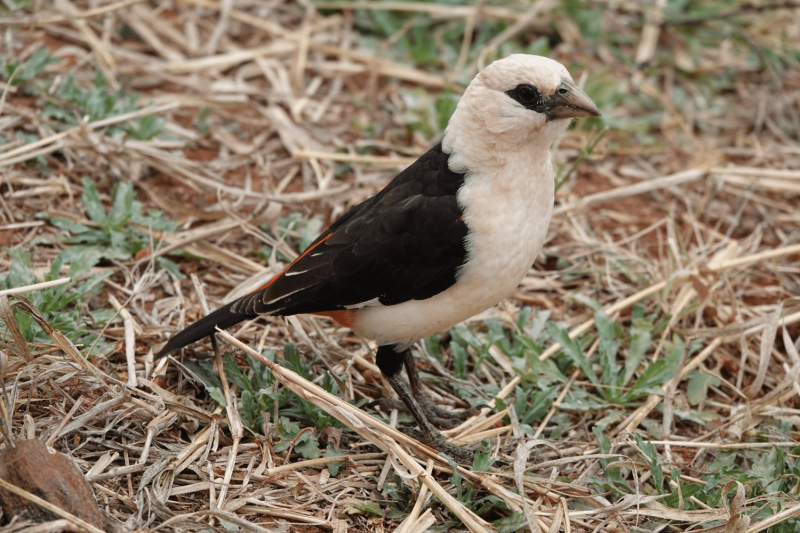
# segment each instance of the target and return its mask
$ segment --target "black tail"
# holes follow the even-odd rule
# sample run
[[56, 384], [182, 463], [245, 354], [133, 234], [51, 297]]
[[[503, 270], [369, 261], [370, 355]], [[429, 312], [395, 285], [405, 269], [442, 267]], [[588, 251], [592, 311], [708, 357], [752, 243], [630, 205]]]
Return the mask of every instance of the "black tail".
[[170, 338], [168, 342], [156, 356], [156, 358], [165, 356], [214, 333], [217, 327], [225, 329], [252, 317], [240, 314], [234, 314], [231, 310], [233, 306], [236, 302], [232, 302], [216, 310], [190, 325]]

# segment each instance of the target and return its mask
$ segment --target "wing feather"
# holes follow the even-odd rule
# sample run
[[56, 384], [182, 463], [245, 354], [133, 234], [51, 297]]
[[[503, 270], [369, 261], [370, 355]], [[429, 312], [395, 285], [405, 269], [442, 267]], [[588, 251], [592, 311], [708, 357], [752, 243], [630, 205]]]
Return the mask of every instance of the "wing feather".
[[448, 155], [437, 145], [400, 174], [379, 194], [355, 207], [332, 225], [285, 270], [255, 292], [242, 298], [232, 306], [232, 311], [243, 315], [272, 314], [288, 315], [300, 313], [328, 312], [354, 308], [369, 302], [391, 305], [414, 299], [426, 299], [444, 290], [455, 283], [459, 268], [466, 259], [465, 239], [468, 232], [456, 195], [465, 175], [452, 172], [447, 165]]

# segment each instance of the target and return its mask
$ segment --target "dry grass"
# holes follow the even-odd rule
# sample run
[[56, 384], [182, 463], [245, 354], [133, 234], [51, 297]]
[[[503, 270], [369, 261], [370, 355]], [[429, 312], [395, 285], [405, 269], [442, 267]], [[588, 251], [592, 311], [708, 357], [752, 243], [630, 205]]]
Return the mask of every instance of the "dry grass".
[[[478, 7], [396, 2], [323, 3], [201, 0], [92, 2], [61, 0], [19, 6], [10, 0], [2, 24], [5, 62], [21, 61], [0, 83], [0, 246], [0, 317], [5, 326], [0, 348], [2, 443], [36, 437], [72, 457], [91, 483], [101, 507], [126, 530], [424, 531], [430, 527], [477, 531], [523, 527], [536, 531], [796, 531], [799, 521], [800, 433], [800, 147], [800, 36], [797, 5], [783, 2], [781, 9], [711, 3], [718, 16], [670, 12], [660, 0], [643, 12], [637, 2], [576, 2], [577, 9], [547, 1]], [[457, 409], [481, 400], [493, 406], [448, 434], [461, 444], [481, 442], [509, 465], [453, 474], [451, 464], [399, 430], [406, 416], [393, 411], [380, 420], [360, 406], [391, 391], [372, 362], [372, 347], [320, 317], [265, 318], [220, 334], [220, 344], [247, 374], [246, 353], [272, 376], [270, 408], [254, 422], [239, 372], [217, 350], [215, 372], [172, 357], [154, 368], [153, 351], [175, 330], [214, 306], [261, 284], [298, 253], [320, 227], [370, 195], [438, 138], [449, 105], [481, 64], [543, 38], [601, 106], [607, 129], [598, 121], [581, 125], [562, 138], [554, 158], [561, 169], [556, 215], [545, 250], [514, 296], [443, 339], [440, 357], [431, 341], [417, 351], [432, 395]], [[652, 341], [627, 382], [614, 373], [614, 353], [622, 365], [644, 330]], [[636, 379], [673, 361], [680, 362], [654, 386], [637, 390]], [[290, 342], [304, 355], [283, 366], [272, 362]], [[78, 527], [64, 516], [51, 530]], [[192, 348], [198, 354], [214, 353], [208, 342]]]

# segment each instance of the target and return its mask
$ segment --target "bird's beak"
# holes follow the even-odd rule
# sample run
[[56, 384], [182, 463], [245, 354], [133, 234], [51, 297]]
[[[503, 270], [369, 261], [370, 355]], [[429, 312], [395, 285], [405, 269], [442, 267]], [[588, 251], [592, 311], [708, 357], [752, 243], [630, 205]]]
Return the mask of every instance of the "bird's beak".
[[551, 102], [546, 113], [548, 121], [560, 119], [583, 117], [600, 116], [601, 114], [594, 103], [584, 91], [571, 82], [564, 80], [556, 90], [554, 95], [550, 97]]

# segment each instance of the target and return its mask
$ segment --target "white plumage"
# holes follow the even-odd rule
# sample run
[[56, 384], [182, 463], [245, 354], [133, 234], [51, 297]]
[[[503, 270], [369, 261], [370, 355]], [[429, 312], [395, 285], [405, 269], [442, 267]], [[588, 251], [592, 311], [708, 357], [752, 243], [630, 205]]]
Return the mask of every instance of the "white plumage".
[[443, 142], [443, 152], [450, 154], [449, 165], [452, 171], [468, 173], [457, 197], [470, 232], [466, 244], [468, 255], [455, 284], [441, 293], [424, 300], [413, 300], [391, 306], [371, 305], [355, 312], [352, 329], [363, 337], [377, 340], [379, 344], [399, 344], [401, 349], [423, 337], [443, 331], [493, 306], [513, 292], [534, 262], [544, 242], [551, 218], [554, 198], [554, 177], [550, 154], [551, 145], [570, 123], [565, 120], [547, 121], [544, 115], [532, 112], [514, 101], [504, 92], [521, 83], [533, 83], [542, 90], [553, 92], [562, 81], [573, 81], [561, 64], [546, 58], [524, 55], [514, 55], [494, 63], [482, 71], [468, 87], [449, 123]]

